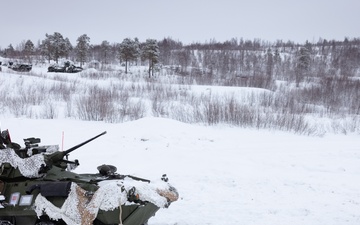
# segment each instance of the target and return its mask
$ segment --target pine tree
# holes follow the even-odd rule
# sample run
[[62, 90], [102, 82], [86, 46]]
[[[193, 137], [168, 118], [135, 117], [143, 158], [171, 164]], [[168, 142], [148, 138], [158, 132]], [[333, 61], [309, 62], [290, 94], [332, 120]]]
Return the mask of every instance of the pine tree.
[[68, 38], [66, 38], [64, 39], [65, 43], [64, 55], [67, 59], [69, 55], [69, 54], [73, 49], [73, 47], [71, 43]]
[[119, 50], [120, 58], [123, 60], [125, 60], [125, 73], [127, 73], [127, 70], [129, 61], [136, 60], [139, 55], [139, 47], [136, 41], [129, 38], [125, 38], [121, 44], [119, 46]]
[[51, 56], [51, 45], [50, 40], [51, 39], [47, 38], [46, 39], [42, 41], [39, 47], [40, 47], [40, 51], [41, 53], [48, 61], [50, 64]]
[[156, 40], [154, 39], [147, 39], [142, 48], [142, 58], [149, 61], [149, 71], [148, 69], [149, 76], [150, 78], [152, 74], [153, 76], [153, 72], [155, 64], [158, 62], [159, 54], [159, 47]]
[[88, 51], [89, 51], [91, 47], [90, 42], [90, 38], [85, 34], [83, 34], [77, 39], [76, 54], [81, 66], [85, 63], [87, 55], [88, 55]]
[[108, 62], [108, 59], [111, 49], [110, 43], [108, 41], [104, 40], [101, 44], [100, 48], [101, 50], [100, 49], [102, 57], [102, 58], [105, 64], [109, 63]]
[[60, 57], [67, 57], [69, 52], [72, 48], [71, 44], [68, 38], [64, 39], [62, 35], [60, 33], [56, 32], [52, 35], [51, 35], [46, 34], [46, 39], [42, 41], [42, 43], [40, 47], [41, 49], [42, 54], [50, 61], [52, 59], [56, 61], [57, 64]]
[[32, 41], [31, 40], [27, 40], [24, 47], [24, 53], [26, 57], [26, 59], [27, 57], [30, 63], [30, 55], [34, 53], [35, 47]]

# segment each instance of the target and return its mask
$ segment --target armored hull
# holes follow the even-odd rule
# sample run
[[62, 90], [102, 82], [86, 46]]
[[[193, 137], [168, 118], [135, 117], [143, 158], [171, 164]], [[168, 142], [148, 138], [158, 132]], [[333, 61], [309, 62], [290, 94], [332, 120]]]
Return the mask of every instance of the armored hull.
[[40, 146], [32, 144], [40, 139], [28, 139], [31, 143], [26, 143], [26, 148], [20, 148], [9, 139], [2, 137], [3, 146], [0, 150], [0, 224], [28, 225], [35, 224], [67, 224], [71, 225], [82, 224], [110, 224], [141, 225], [146, 223], [160, 208], [169, 207], [170, 204], [178, 199], [178, 194], [175, 188], [170, 185], [166, 176], [164, 175], [156, 181], [152, 181], [134, 176], [117, 174], [114, 166], [104, 164], [98, 167], [99, 173], [93, 174], [78, 174], [70, 171], [68, 167], [80, 165], [78, 161], [69, 161], [65, 158], [71, 152], [105, 133], [105, 132], [66, 151], [59, 151], [57, 146]]

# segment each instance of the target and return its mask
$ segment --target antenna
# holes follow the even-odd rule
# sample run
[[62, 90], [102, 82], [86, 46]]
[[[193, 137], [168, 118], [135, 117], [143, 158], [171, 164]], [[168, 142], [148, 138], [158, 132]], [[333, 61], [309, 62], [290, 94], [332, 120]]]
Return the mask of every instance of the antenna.
[[64, 131], [62, 131], [62, 144], [61, 149], [63, 152], [64, 142]]

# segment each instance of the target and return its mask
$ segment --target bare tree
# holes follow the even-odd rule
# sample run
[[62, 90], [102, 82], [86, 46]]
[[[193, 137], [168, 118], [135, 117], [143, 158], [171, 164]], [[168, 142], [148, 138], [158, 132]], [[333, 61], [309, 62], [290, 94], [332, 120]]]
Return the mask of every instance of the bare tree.
[[311, 61], [309, 49], [305, 47], [300, 47], [300, 48], [297, 54], [297, 62], [296, 66], [295, 71], [296, 87], [299, 87], [300, 82], [309, 70]]

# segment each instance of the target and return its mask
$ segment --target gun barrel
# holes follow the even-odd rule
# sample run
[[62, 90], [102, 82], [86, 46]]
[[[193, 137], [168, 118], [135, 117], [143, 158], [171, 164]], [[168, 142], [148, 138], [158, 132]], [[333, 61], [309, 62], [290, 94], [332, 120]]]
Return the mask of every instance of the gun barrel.
[[75, 150], [80, 147], [88, 143], [101, 136], [107, 133], [105, 130], [104, 132], [103, 132], [100, 134], [94, 137], [89, 139], [89, 140], [83, 142], [67, 150], [66, 150], [63, 152], [64, 156]]

